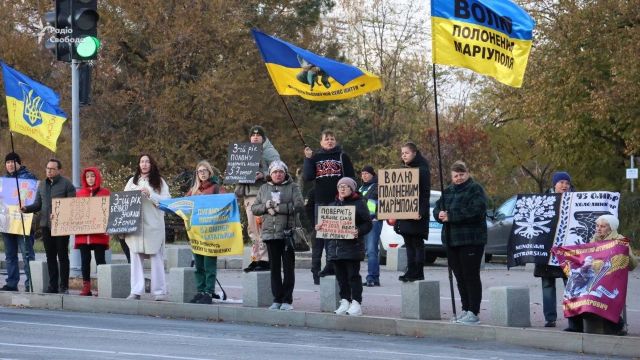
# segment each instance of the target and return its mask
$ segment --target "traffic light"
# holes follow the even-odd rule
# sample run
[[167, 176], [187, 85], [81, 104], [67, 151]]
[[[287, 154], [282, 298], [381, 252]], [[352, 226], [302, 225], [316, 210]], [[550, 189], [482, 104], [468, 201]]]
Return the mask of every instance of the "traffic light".
[[45, 14], [45, 19], [49, 26], [53, 27], [53, 30], [48, 31], [45, 47], [53, 52], [59, 61], [71, 62], [72, 44], [73, 40], [71, 22], [71, 6], [72, 0], [56, 0], [54, 10]]
[[75, 43], [74, 50], [72, 55], [73, 59], [82, 60], [91, 60], [97, 58], [97, 52], [100, 46], [100, 42], [97, 36], [97, 27], [99, 16], [97, 9], [97, 0], [71, 0], [71, 9], [72, 15], [71, 19], [72, 35]]

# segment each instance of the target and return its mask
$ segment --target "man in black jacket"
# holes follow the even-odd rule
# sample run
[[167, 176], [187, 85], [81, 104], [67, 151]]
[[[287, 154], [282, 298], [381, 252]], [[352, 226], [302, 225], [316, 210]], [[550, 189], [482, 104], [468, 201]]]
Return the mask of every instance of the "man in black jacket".
[[69, 257], [68, 252], [69, 240], [69, 236], [51, 236], [52, 199], [59, 198], [75, 197], [76, 191], [71, 181], [65, 178], [60, 175], [61, 163], [58, 159], [50, 159], [46, 166], [46, 179], [40, 183], [38, 189], [34, 203], [28, 206], [23, 206], [21, 210], [26, 213], [40, 212], [40, 224], [46, 255], [49, 274], [49, 285], [45, 293], [68, 293], [69, 275]]

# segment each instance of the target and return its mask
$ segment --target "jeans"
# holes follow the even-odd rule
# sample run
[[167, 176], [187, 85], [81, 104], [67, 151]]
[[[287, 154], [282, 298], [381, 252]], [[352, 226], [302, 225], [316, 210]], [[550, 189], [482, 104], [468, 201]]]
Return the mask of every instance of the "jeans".
[[214, 294], [217, 274], [217, 257], [213, 256], [206, 256], [194, 253], [195, 273], [196, 287], [198, 292], [205, 293]]
[[268, 251], [270, 270], [271, 288], [274, 299], [273, 303], [283, 303], [292, 304], [293, 300], [293, 293], [295, 281], [295, 254], [293, 248], [286, 246], [284, 240], [280, 239], [266, 240], [265, 242]]
[[467, 245], [469, 246], [449, 247], [447, 253], [448, 264], [455, 276], [461, 300], [463, 311], [472, 311], [475, 315], [479, 314], [482, 297], [482, 287], [480, 275], [480, 268], [482, 257], [484, 253], [484, 245]]
[[373, 220], [373, 226], [371, 231], [365, 235], [364, 239], [365, 241], [367, 260], [368, 258], [368, 274], [366, 280], [369, 281], [379, 281], [380, 268], [379, 259], [379, 241], [383, 223], [382, 221]]
[[91, 251], [92, 249], [95, 253], [96, 265], [106, 264], [105, 253], [107, 249], [107, 245], [92, 244], [90, 245], [86, 244], [84, 245], [80, 245], [79, 247], [81, 258], [81, 269], [83, 281], [91, 281], [90, 273], [91, 267], [91, 262], [92, 258]]
[[334, 264], [335, 272], [339, 287], [339, 292], [341, 299], [345, 299], [349, 301], [354, 300], [362, 304], [362, 294], [363, 290], [362, 279], [359, 273], [360, 269], [360, 260], [335, 260], [331, 262]]
[[[18, 259], [18, 250], [22, 255], [23, 263], [25, 264], [24, 269], [27, 279], [25, 282], [25, 286], [28, 291], [29, 287], [28, 280], [30, 277], [30, 269], [26, 262], [36, 259], [32, 254], [34, 253], [32, 240], [34, 235], [26, 236], [26, 245], [22, 235], [2, 233], [5, 251], [5, 255], [7, 271], [7, 276], [6, 285], [10, 287], [17, 287], [20, 279], [20, 273]], [[27, 256], [25, 257], [25, 252]]]
[[[546, 277], [541, 277], [542, 292], [543, 302], [543, 311], [545, 319], [548, 322], [557, 320], [557, 313], [556, 290], [556, 278]], [[566, 279], [562, 278], [565, 285], [566, 285]]]

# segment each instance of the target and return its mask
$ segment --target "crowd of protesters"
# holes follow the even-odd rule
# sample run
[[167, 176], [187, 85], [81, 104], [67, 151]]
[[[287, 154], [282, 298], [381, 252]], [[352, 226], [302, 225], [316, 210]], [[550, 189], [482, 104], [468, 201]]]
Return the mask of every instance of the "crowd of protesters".
[[[244, 207], [247, 218], [247, 232], [251, 241], [251, 262], [243, 271], [269, 271], [273, 302], [269, 309], [293, 311], [293, 292], [295, 285], [295, 254], [290, 231], [298, 225], [300, 216], [306, 214], [310, 232], [313, 282], [318, 285], [323, 276], [335, 275], [341, 300], [334, 312], [339, 315], [359, 316], [363, 314], [363, 288], [380, 286], [379, 244], [383, 221], [378, 219], [378, 180], [376, 170], [370, 163], [361, 168], [359, 185], [351, 158], [338, 143], [336, 133], [328, 129], [320, 133], [319, 149], [303, 148], [302, 182], [296, 182], [262, 126], [256, 125], [249, 130], [249, 142], [262, 145], [262, 159], [253, 183], [236, 185], [233, 192]], [[403, 282], [424, 281], [424, 242], [428, 235], [430, 217], [443, 224], [442, 240], [447, 252], [448, 265], [455, 277], [463, 311], [454, 321], [464, 324], [478, 324], [482, 291], [480, 268], [487, 237], [487, 198], [482, 186], [471, 177], [469, 166], [458, 160], [450, 166], [451, 180], [434, 207], [430, 209], [431, 176], [429, 164], [414, 142], [407, 142], [399, 148], [400, 167], [417, 169], [419, 194], [418, 213], [415, 218], [389, 221], [395, 232], [402, 236], [407, 254], [407, 269], [398, 279]], [[142, 217], [139, 229], [121, 239], [128, 249], [131, 269], [131, 287], [128, 299], [137, 300], [145, 293], [144, 258], [151, 262], [151, 294], [156, 301], [168, 301], [164, 264], [165, 242], [164, 213], [158, 208], [159, 202], [170, 197], [168, 184], [162, 176], [157, 162], [149, 153], [139, 155], [134, 174], [123, 187], [125, 191], [138, 190], [142, 195]], [[45, 293], [69, 293], [69, 236], [52, 236], [51, 225], [56, 215], [52, 210], [53, 198], [109, 196], [110, 191], [102, 186], [102, 173], [98, 167], [87, 167], [82, 171], [80, 188], [76, 190], [71, 181], [61, 175], [62, 163], [55, 158], [46, 163], [45, 179], [40, 181], [34, 203], [19, 207], [22, 213], [38, 213], [49, 273], [49, 283]], [[0, 291], [19, 291], [18, 251], [26, 264], [34, 258], [34, 230], [25, 229], [26, 236], [3, 233], [7, 270], [6, 283]], [[97, 264], [105, 264], [105, 253], [109, 248], [109, 236], [105, 234], [75, 235], [74, 247], [80, 250], [83, 287], [79, 295], [92, 296], [90, 268], [92, 250]], [[220, 297], [215, 293], [217, 257], [194, 254], [196, 294], [190, 303], [209, 304]], [[315, 234], [327, 229], [317, 213], [320, 206], [354, 206], [355, 227], [347, 230], [348, 238], [324, 238]], [[568, 280], [559, 266], [536, 265], [534, 275], [541, 278], [545, 327], [555, 327], [557, 318], [556, 279]], [[191, 186], [185, 196], [218, 194], [226, 192], [217, 170], [205, 159], [196, 165]], [[14, 151], [5, 156], [6, 177], [37, 180]], [[598, 219], [595, 241], [619, 238], [617, 217], [603, 216]], [[552, 194], [573, 191], [570, 174], [556, 171], [552, 177]], [[568, 331], [583, 332], [582, 317], [570, 317]], [[625, 325], [623, 319], [610, 325], [611, 333], [620, 333]], [[367, 257], [367, 273], [364, 279], [360, 273], [360, 264]], [[321, 270], [322, 253], [326, 254], [326, 266]], [[628, 269], [633, 269], [636, 264], [632, 256]], [[310, 185], [310, 190], [302, 189], [301, 183]], [[30, 292], [31, 285], [27, 280], [25, 290]], [[29, 266], [24, 267], [29, 280]]]

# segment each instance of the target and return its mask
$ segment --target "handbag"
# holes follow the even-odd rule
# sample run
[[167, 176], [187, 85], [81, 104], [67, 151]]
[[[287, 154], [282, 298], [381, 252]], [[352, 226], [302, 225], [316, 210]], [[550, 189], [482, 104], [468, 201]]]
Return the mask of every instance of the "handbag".
[[[298, 214], [294, 213], [295, 220], [294, 221], [294, 227], [283, 231], [284, 235], [284, 239], [288, 245], [292, 247], [296, 252], [305, 252], [310, 250], [310, 247], [308, 239], [308, 235], [305, 229], [301, 225]], [[287, 225], [288, 221], [289, 216], [287, 216]]]

